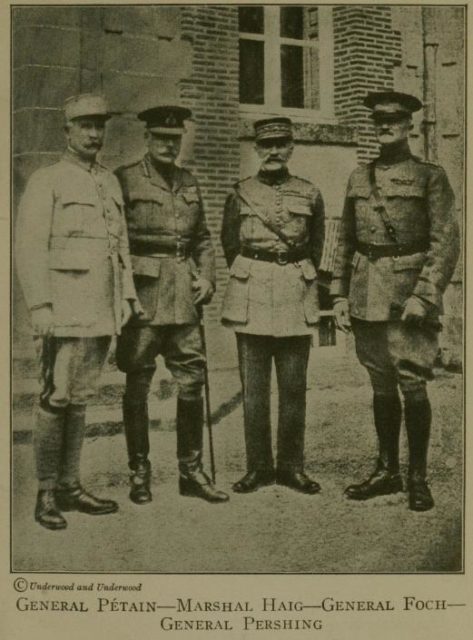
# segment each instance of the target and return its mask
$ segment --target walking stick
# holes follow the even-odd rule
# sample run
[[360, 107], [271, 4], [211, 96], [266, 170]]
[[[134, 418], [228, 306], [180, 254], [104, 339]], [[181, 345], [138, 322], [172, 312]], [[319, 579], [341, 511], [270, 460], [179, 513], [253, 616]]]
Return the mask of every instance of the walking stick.
[[204, 373], [205, 406], [206, 425], [207, 425], [209, 444], [210, 467], [212, 482], [215, 483], [216, 475], [214, 451], [210, 401], [210, 390], [208, 368], [205, 329], [202, 304], [197, 306], [199, 318], [199, 327], [205, 360]]

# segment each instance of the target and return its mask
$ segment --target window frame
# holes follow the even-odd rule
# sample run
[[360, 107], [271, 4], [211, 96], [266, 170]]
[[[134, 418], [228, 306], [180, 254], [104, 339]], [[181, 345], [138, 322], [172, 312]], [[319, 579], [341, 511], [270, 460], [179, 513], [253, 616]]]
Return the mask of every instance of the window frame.
[[[335, 122], [333, 94], [334, 57], [333, 52], [333, 26], [332, 7], [325, 5], [317, 5], [319, 21], [319, 36], [317, 41], [289, 38], [280, 36], [280, 11], [281, 5], [274, 5], [270, 6], [262, 5], [264, 18], [264, 30], [262, 34], [243, 32], [239, 31], [239, 40], [250, 40], [264, 42], [264, 104], [258, 104], [240, 103], [240, 114], [247, 114], [284, 115], [296, 119], [305, 120], [309, 117], [314, 118], [319, 122]], [[319, 49], [320, 109], [290, 107], [282, 107], [281, 102], [281, 45], [294, 45], [306, 48]], [[306, 5], [300, 5], [302, 9], [310, 7]]]

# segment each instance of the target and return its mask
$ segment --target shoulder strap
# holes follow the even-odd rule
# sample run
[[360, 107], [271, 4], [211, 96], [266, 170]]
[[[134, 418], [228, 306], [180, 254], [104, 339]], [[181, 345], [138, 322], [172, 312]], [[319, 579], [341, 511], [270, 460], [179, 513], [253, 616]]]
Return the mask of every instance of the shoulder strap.
[[375, 163], [374, 161], [369, 164], [369, 180], [372, 194], [376, 202], [375, 210], [379, 213], [383, 223], [389, 236], [392, 241], [398, 244], [397, 233], [395, 228], [393, 225], [388, 213], [383, 199], [376, 184], [375, 169]]
[[241, 188], [237, 188], [237, 192], [240, 198], [261, 221], [265, 226], [278, 236], [278, 238], [284, 242], [287, 246], [291, 248], [297, 244], [291, 239], [276, 225], [270, 220], [268, 216], [258, 209], [248, 198], [247, 194], [243, 195]]

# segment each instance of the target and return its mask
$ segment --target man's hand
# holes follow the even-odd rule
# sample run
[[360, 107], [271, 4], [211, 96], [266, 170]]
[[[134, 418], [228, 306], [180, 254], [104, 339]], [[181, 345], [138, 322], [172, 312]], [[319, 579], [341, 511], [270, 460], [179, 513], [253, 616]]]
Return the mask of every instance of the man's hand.
[[425, 305], [417, 298], [415, 296], [411, 296], [407, 301], [405, 305], [401, 320], [407, 323], [414, 324], [421, 324], [427, 315], [427, 309]]
[[339, 298], [334, 301], [333, 305], [333, 309], [335, 321], [337, 328], [347, 335], [351, 330], [351, 323], [350, 319], [349, 310], [348, 300], [345, 298]]
[[34, 334], [38, 336], [43, 336], [52, 335], [53, 326], [52, 309], [50, 304], [33, 309], [31, 313], [31, 317], [33, 329]]
[[137, 317], [140, 317], [145, 315], [144, 309], [141, 305], [140, 301], [137, 299], [132, 299], [134, 300], [130, 300], [130, 303], [133, 315]]
[[202, 304], [206, 304], [210, 301], [212, 297], [214, 292], [214, 288], [211, 282], [201, 277], [198, 277], [193, 281], [192, 288], [194, 292], [193, 302], [195, 306]]

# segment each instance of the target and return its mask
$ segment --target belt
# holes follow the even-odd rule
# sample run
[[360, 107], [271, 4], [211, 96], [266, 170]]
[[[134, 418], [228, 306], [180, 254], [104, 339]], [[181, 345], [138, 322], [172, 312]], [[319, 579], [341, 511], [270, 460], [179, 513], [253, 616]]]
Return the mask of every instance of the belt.
[[153, 245], [152, 252], [148, 247], [148, 251], [140, 250], [133, 250], [133, 254], [138, 256], [157, 257], [169, 257], [186, 258], [191, 255], [190, 245], [178, 242], [176, 245]]
[[305, 246], [300, 247], [283, 251], [274, 252], [261, 249], [254, 249], [249, 247], [243, 246], [240, 252], [242, 256], [253, 259], [269, 262], [275, 262], [280, 265], [285, 265], [289, 263], [293, 263], [309, 257], [309, 248]]
[[373, 260], [385, 257], [394, 257], [405, 256], [427, 251], [429, 246], [427, 242], [423, 241], [419, 241], [414, 243], [408, 244], [384, 245], [379, 245], [364, 243], [357, 243], [356, 250], [363, 255], [364, 255]]

